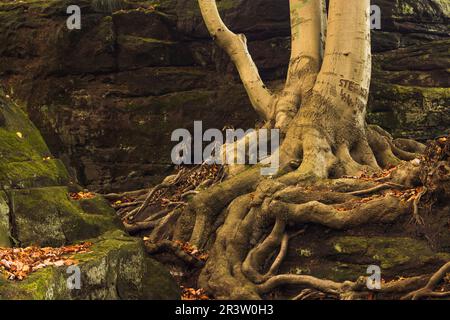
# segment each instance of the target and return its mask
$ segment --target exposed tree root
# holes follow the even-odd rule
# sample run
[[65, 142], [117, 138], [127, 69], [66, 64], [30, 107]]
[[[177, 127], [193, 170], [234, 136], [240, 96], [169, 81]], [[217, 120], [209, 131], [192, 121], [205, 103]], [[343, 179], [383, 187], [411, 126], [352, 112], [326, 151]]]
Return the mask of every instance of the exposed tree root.
[[192, 197], [196, 195], [203, 189], [218, 183], [224, 178], [225, 172], [223, 168], [216, 166], [210, 167], [202, 165], [191, 168], [180, 168], [177, 174], [169, 176], [161, 183], [151, 188], [117, 194], [118, 193], [107, 194], [103, 196], [112, 202], [112, 206], [117, 210], [117, 214], [121, 217], [127, 231], [131, 233], [137, 233], [146, 230], [151, 230], [158, 226], [158, 233], [165, 233], [160, 230], [165, 229], [164, 225], [169, 221], [173, 223], [177, 221], [169, 218], [175, 216], [171, 214], [180, 207], [187, 205], [187, 201]]
[[150, 190], [142, 204], [136, 208], [132, 210], [123, 217], [123, 221], [128, 219], [133, 220], [135, 216], [140, 214], [149, 204], [156, 192], [164, 188], [168, 188], [174, 185], [178, 182], [180, 178], [183, 173], [183, 170], [180, 170], [177, 174], [172, 176], [166, 177], [162, 183], [156, 186]]
[[[310, 201], [303, 203], [291, 203], [273, 199], [299, 200], [292, 195], [309, 192], [298, 188], [288, 191], [274, 192], [275, 187], [271, 189], [273, 193], [264, 199], [260, 207], [249, 207], [248, 199], [258, 199], [258, 191], [249, 195], [239, 197], [230, 205], [227, 219], [217, 234], [216, 241], [207, 264], [203, 270], [199, 280], [204, 287], [209, 289], [218, 297], [254, 299], [283, 283], [311, 285], [330, 294], [336, 294], [344, 290], [349, 284], [337, 284], [331, 281], [317, 279], [307, 276], [283, 275], [275, 276], [276, 271], [280, 265], [286, 253], [288, 238], [285, 232], [286, 225], [297, 226], [308, 224], [319, 224], [334, 229], [352, 228], [369, 223], [388, 223], [409, 212], [411, 208], [410, 203], [405, 204], [395, 197], [388, 195], [361, 204], [355, 208], [344, 211], [334, 208], [332, 204], [326, 204], [316, 201]], [[275, 221], [272, 231], [254, 245], [252, 239], [258, 239], [265, 224], [271, 221]], [[266, 273], [262, 270], [277, 249], [278, 254]], [[330, 203], [336, 203], [336, 195], [330, 192]], [[227, 287], [224, 283], [233, 283], [240, 281], [239, 289], [234, 285]], [[267, 192], [270, 187], [260, 188]], [[341, 194], [344, 200], [349, 195]], [[244, 287], [250, 288], [244, 293]], [[248, 251], [249, 246], [254, 248]], [[224, 257], [228, 258], [223, 262]]]
[[[287, 254], [289, 240], [294, 233], [297, 237], [309, 225], [319, 225], [336, 230], [352, 229], [369, 224], [389, 225], [401, 217], [412, 213], [413, 218], [420, 222], [419, 213], [419, 204], [427, 188], [417, 189], [415, 197], [410, 196], [412, 188], [418, 188], [421, 184], [418, 178], [423, 164], [420, 160], [402, 162], [392, 150], [392, 143], [387, 142], [388, 137], [379, 129], [373, 129], [379, 151], [385, 155], [376, 158], [380, 163], [395, 159], [396, 167], [380, 173], [363, 172], [358, 176], [329, 179], [306, 178], [298, 169], [271, 179], [261, 177], [256, 166], [226, 180], [212, 185], [205, 192], [195, 188], [185, 188], [176, 201], [166, 202], [167, 206], [158, 212], [151, 214], [143, 221], [124, 224], [129, 232], [137, 232], [145, 228], [152, 230], [146, 242], [147, 251], [152, 254], [164, 252], [171, 253], [189, 265], [202, 269], [199, 279], [199, 285], [207, 290], [208, 294], [220, 299], [260, 299], [277, 288], [289, 286], [300, 287], [301, 291], [292, 299], [368, 299], [370, 295], [403, 297], [410, 299], [446, 297], [449, 293], [433, 291], [449, 268], [430, 278], [426, 276], [413, 277], [387, 283], [379, 290], [369, 290], [365, 284], [366, 278], [362, 277], [356, 281], [337, 282], [306, 275], [277, 274]], [[180, 246], [168, 239], [179, 240], [190, 243], [199, 248], [209, 248], [209, 258], [206, 264], [183, 251]], [[144, 200], [140, 191], [141, 198], [128, 206], [117, 206], [120, 210], [143, 204], [149, 207], [149, 195], [154, 196], [154, 192], [147, 193]], [[180, 172], [166, 185], [162, 184], [163, 188], [170, 187], [179, 182]], [[419, 150], [419, 145], [403, 141], [402, 145], [408, 144], [410, 150]], [[187, 206], [182, 206], [187, 199]]]
[[408, 300], [406, 299], [416, 300], [424, 298], [441, 298], [450, 296], [450, 291], [436, 292], [434, 291], [439, 284], [448, 273], [450, 273], [450, 261], [443, 266], [434, 274], [431, 277], [427, 283], [424, 287], [415, 291], [409, 293], [401, 299]]
[[128, 192], [118, 193], [114, 193], [106, 194], [102, 195], [104, 198], [110, 201], [116, 201], [121, 200], [128, 197], [133, 198], [141, 196], [147, 193], [149, 191], [146, 189], [142, 189], [140, 190], [132, 191]]
[[347, 193], [350, 195], [360, 196], [367, 195], [380, 191], [387, 189], [394, 188], [392, 187], [400, 188], [404, 188], [404, 186], [398, 184], [392, 183], [387, 183], [379, 185], [368, 189], [355, 191]]
[[[420, 161], [402, 162], [392, 151], [392, 143], [388, 143], [386, 134], [378, 128], [373, 130], [378, 150], [385, 155], [376, 159], [382, 163], [394, 159], [398, 167], [376, 174], [361, 172], [359, 177], [332, 179], [307, 178], [298, 170], [270, 179], [263, 179], [258, 172], [260, 168], [256, 166], [226, 180], [211, 186], [205, 192], [195, 188], [186, 188], [178, 197], [179, 201], [169, 201], [163, 210], [151, 214], [143, 221], [124, 224], [128, 231], [134, 233], [147, 228], [152, 230], [146, 242], [147, 252], [152, 253], [170, 252], [191, 266], [202, 268], [199, 283], [212, 297], [228, 299], [259, 299], [276, 288], [287, 286], [300, 286], [303, 290], [293, 299], [366, 299], [369, 293], [403, 295], [413, 298], [446, 296], [448, 293], [430, 292], [431, 285], [419, 289], [429, 279], [425, 276], [409, 278], [385, 284], [381, 290], [368, 290], [365, 284], [365, 278], [341, 283], [305, 275], [277, 274], [288, 251], [289, 230], [302, 232], [307, 225], [314, 224], [337, 230], [351, 229], [368, 224], [389, 224], [412, 212], [413, 218], [418, 219], [418, 206], [426, 189], [422, 189], [412, 201], [404, 201], [403, 192], [419, 186]], [[190, 243], [199, 248], [210, 248], [210, 257], [206, 264], [184, 252], [177, 244], [167, 239], [176, 239]], [[178, 174], [146, 194], [144, 201], [141, 190], [139, 199], [126, 206], [117, 206], [121, 210], [137, 205], [149, 205], [156, 189], [168, 188], [179, 182], [181, 170]], [[411, 142], [408, 149], [418, 150], [419, 146]], [[183, 203], [192, 196], [184, 209]], [[351, 155], [345, 151], [345, 158]], [[402, 145], [408, 144], [402, 140]]]
[[[368, 299], [370, 294], [381, 295], [396, 295], [411, 291], [427, 282], [428, 276], [422, 276], [407, 278], [397, 281], [393, 281], [382, 286], [382, 289], [368, 289], [366, 282], [366, 277], [361, 277], [355, 281], [336, 282], [328, 280], [319, 279], [311, 276], [303, 275], [279, 275], [272, 278], [263, 284], [258, 285], [258, 289], [261, 294], [269, 292], [280, 286], [293, 286], [304, 287], [300, 294], [292, 298], [293, 300], [316, 299], [332, 299], [349, 300]], [[437, 295], [434, 297], [443, 297], [449, 294], [444, 292], [442, 293], [432, 293]], [[404, 298], [409, 298], [412, 293], [408, 293]]]
[[173, 254], [184, 262], [195, 267], [202, 267], [204, 264], [204, 262], [189, 254], [182, 250], [182, 248], [177, 244], [171, 241], [167, 240], [160, 240], [157, 244], [149, 242], [145, 242], [145, 248], [148, 254], [154, 254], [164, 252], [169, 252]]

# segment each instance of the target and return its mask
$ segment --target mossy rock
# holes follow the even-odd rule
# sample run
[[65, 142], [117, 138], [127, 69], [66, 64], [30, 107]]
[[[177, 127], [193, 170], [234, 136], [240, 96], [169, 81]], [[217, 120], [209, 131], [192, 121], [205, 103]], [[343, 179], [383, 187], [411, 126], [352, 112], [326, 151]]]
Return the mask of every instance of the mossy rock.
[[11, 157], [24, 148], [26, 152], [25, 161], [35, 157], [40, 158], [47, 157], [51, 155], [49, 150], [44, 140], [38, 130], [30, 120], [22, 109], [15, 102], [11, 100], [0, 90], [0, 113], [4, 123], [0, 127], [0, 152], [3, 157], [7, 156], [5, 151], [9, 151]]
[[48, 267], [37, 271], [21, 282], [14, 282], [0, 277], [0, 299], [14, 299], [53, 300], [68, 299], [72, 300], [93, 299], [111, 300], [120, 299], [170, 299], [174, 300], [180, 298], [180, 289], [171, 276], [159, 263], [146, 256], [141, 240], [127, 236], [122, 231], [113, 231], [105, 234], [93, 240], [91, 252], [75, 255], [80, 272], [80, 289], [69, 289], [68, 278], [75, 273], [67, 267]]
[[386, 84], [379, 81], [373, 81], [371, 86], [372, 90], [372, 95], [368, 113], [368, 120], [370, 123], [377, 124], [388, 130], [396, 137], [431, 138], [448, 131], [448, 124], [450, 120], [448, 113], [448, 106], [450, 102], [450, 89], [446, 88], [435, 88], [415, 87]]
[[1, 121], [0, 128], [0, 184], [4, 189], [15, 188], [24, 188], [67, 185], [70, 181], [69, 175], [62, 162], [56, 159], [51, 159], [51, 154], [40, 133], [17, 104], [10, 100], [7, 96], [0, 92], [0, 117]]
[[96, 214], [101, 213], [111, 215], [115, 215], [116, 211], [112, 208], [108, 201], [102, 197], [97, 195], [96, 197], [77, 200], [75, 202], [79, 204], [79, 205], [85, 213], [92, 214]]
[[28, 188], [65, 185], [70, 183], [69, 175], [63, 163], [58, 159], [40, 159], [42, 160], [37, 160], [17, 162], [11, 162], [0, 164], [0, 183], [5, 188]]
[[[105, 205], [97, 206], [98, 211], [95, 210], [95, 206], [91, 206], [88, 211], [84, 211], [82, 206], [79, 201], [70, 200], [67, 187], [48, 187], [46, 188], [40, 188], [20, 190], [10, 190], [9, 194], [15, 227], [14, 234], [17, 241], [23, 246], [32, 245], [30, 244], [45, 246], [58, 246], [80, 240], [94, 237], [100, 235], [109, 230], [115, 230], [121, 227], [119, 222], [115, 215], [110, 209], [104, 211]], [[101, 204], [101, 200], [91, 200], [92, 203], [96, 201]]]
[[120, 229], [121, 225], [115, 215], [114, 211], [105, 200], [99, 196], [85, 201], [76, 201], [69, 199], [68, 188], [74, 186], [66, 169], [62, 162], [57, 159], [53, 159], [41, 135], [18, 105], [8, 98], [4, 93], [0, 91], [0, 113], [1, 117], [0, 134], [0, 187], [6, 191], [0, 195], [0, 245], [6, 246], [10, 245], [10, 239], [14, 240], [14, 245], [42, 245], [57, 246], [100, 235], [107, 231]]
[[420, 267], [440, 261], [443, 263], [450, 258], [450, 254], [444, 253], [437, 253], [432, 250], [426, 241], [404, 237], [371, 237], [346, 236], [334, 238], [328, 242], [331, 248], [330, 255], [334, 257], [334, 260], [344, 263], [358, 265], [368, 265], [372, 264], [380, 266], [382, 270], [394, 273], [400, 270], [409, 270]]
[[11, 246], [9, 228], [10, 230], [9, 221], [9, 206], [8, 206], [6, 194], [4, 192], [0, 192], [0, 247], [7, 247]]
[[3, 129], [5, 128], [0, 128], [0, 163], [27, 161], [42, 159], [44, 156], [37, 152], [35, 148], [29, 143], [23, 139], [23, 136], [20, 131], [14, 132]]
[[393, 279], [399, 276], [412, 276], [435, 271], [450, 259], [450, 253], [433, 251], [426, 241], [405, 236], [376, 236], [372, 237], [362, 236], [332, 236], [324, 242], [311, 242], [309, 238], [306, 243], [296, 244], [296, 253], [284, 267], [283, 272], [297, 274], [314, 275], [315, 277], [342, 282], [348, 280], [354, 281], [360, 277], [367, 275], [367, 269], [371, 264], [381, 267], [382, 277], [386, 279]]

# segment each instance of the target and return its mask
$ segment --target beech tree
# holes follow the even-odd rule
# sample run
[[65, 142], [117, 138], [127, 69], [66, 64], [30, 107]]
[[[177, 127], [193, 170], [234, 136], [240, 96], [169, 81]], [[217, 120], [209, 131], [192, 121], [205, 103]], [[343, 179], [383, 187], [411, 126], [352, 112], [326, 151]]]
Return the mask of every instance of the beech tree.
[[[287, 252], [289, 239], [306, 224], [319, 224], [331, 229], [344, 230], [371, 223], [389, 223], [403, 215], [412, 214], [415, 221], [420, 222], [420, 217], [411, 204], [389, 194], [371, 199], [352, 209], [340, 211], [334, 207], [383, 190], [417, 186], [420, 165], [415, 160], [424, 150], [424, 145], [409, 139], [395, 139], [380, 127], [365, 123], [371, 72], [370, 0], [330, 0], [328, 10], [323, 0], [290, 0], [291, 38], [291, 53], [287, 77], [283, 89], [278, 92], [272, 91], [264, 83], [248, 50], [245, 35], [233, 33], [221, 19], [215, 0], [198, 0], [206, 27], [217, 45], [227, 53], [236, 67], [252, 105], [265, 123], [264, 128], [279, 128], [283, 139], [279, 150], [280, 169], [273, 177], [259, 175], [260, 165], [229, 171], [227, 177], [211, 186], [205, 191], [193, 191], [187, 205], [152, 216], [144, 222], [128, 226], [130, 231], [145, 226], [154, 228], [146, 247], [151, 253], [163, 249], [179, 251], [171, 240], [179, 240], [209, 251], [209, 257], [199, 277], [199, 285], [216, 298], [231, 299], [259, 299], [279, 286], [295, 285], [343, 299], [356, 298], [368, 290], [364, 278], [354, 282], [339, 283], [306, 275], [277, 274]], [[419, 288], [426, 283], [423, 277], [408, 278], [381, 289], [405, 294], [407, 298], [430, 295], [436, 283], [450, 268], [447, 263], [423, 289]], [[148, 205], [148, 201], [160, 188], [172, 185], [180, 178], [180, 174], [167, 178], [162, 184], [152, 189], [141, 206], [129, 212], [128, 217], [135, 215]], [[389, 174], [378, 179], [357, 179], [363, 174], [373, 174], [396, 165]], [[181, 251], [177, 256], [188, 259]], [[302, 298], [304, 290], [295, 298]]]

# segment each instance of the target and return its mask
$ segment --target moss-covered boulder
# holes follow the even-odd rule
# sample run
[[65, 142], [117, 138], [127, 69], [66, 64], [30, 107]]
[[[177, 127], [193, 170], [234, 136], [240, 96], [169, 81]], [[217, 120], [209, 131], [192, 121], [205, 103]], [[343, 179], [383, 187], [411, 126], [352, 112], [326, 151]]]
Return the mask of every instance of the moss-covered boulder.
[[0, 118], [2, 119], [0, 129], [0, 185], [3, 191], [0, 197], [0, 245], [8, 246], [11, 241], [16, 245], [28, 246], [32, 244], [36, 245], [59, 246], [79, 240], [98, 236], [107, 231], [119, 228], [120, 224], [116, 219], [114, 212], [100, 196], [91, 201], [92, 205], [85, 211], [87, 200], [83, 202], [70, 200], [69, 189], [75, 189], [76, 185], [72, 182], [64, 165], [59, 159], [53, 159], [41, 135], [19, 106], [6, 95], [0, 91]]
[[71, 244], [89, 239], [94, 244], [90, 253], [75, 255], [81, 278], [81, 288], [70, 290], [66, 282], [69, 276], [67, 267], [48, 267], [37, 271], [21, 282], [9, 281], [0, 274], [0, 299], [178, 299], [180, 295], [179, 288], [171, 276], [160, 264], [146, 256], [141, 240], [127, 236], [122, 231], [122, 224], [107, 201], [98, 195], [93, 197], [75, 200], [69, 193], [80, 189], [71, 179], [63, 163], [58, 159], [53, 158], [39, 132], [18, 105], [0, 90], [0, 247], [39, 245], [37, 246], [58, 246]]
[[68, 182], [69, 179], [67, 171], [63, 163], [58, 159], [44, 159], [40, 160], [4, 163], [0, 165], [0, 171], [1, 173], [0, 182], [5, 186], [21, 188], [31, 188], [41, 186], [51, 186], [60, 185]]
[[0, 184], [3, 189], [18, 188], [24, 188], [65, 185], [70, 182], [68, 173], [61, 161], [57, 159], [53, 159], [48, 148], [39, 132], [29, 119], [22, 109], [17, 105], [6, 95], [0, 91], [0, 117], [2, 120], [0, 126]]
[[162, 265], [147, 256], [140, 240], [127, 236], [122, 232], [116, 231], [107, 233], [102, 236], [92, 240], [91, 252], [74, 255], [78, 263], [80, 279], [80, 289], [75, 288], [67, 283], [73, 283], [70, 277], [76, 273], [73, 268], [64, 267], [49, 267], [41, 269], [22, 281], [14, 282], [0, 277], [0, 299], [44, 299], [48, 300], [67, 299], [180, 299], [180, 289]]
[[14, 235], [16, 239], [23, 246], [33, 245], [48, 246], [59, 246], [80, 240], [94, 237], [102, 234], [107, 231], [114, 230], [120, 228], [120, 222], [115, 218], [114, 213], [110, 209], [106, 210], [96, 210], [84, 211], [79, 201], [70, 200], [67, 187], [49, 187], [47, 188], [40, 188], [20, 190], [13, 190], [9, 192], [10, 201], [15, 223]]

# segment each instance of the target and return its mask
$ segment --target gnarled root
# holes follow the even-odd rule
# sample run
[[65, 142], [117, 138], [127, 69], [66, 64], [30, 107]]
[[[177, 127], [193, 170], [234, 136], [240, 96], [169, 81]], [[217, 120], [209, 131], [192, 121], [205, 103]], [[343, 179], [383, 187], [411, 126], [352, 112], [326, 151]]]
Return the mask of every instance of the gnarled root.
[[[182, 194], [194, 195], [183, 209], [180, 201], [172, 202], [176, 207], [163, 213], [152, 214], [145, 220], [126, 227], [133, 232], [140, 228], [139, 224], [150, 224], [153, 230], [145, 244], [149, 253], [169, 251], [184, 261], [197, 267], [203, 267], [198, 281], [199, 286], [205, 288], [212, 297], [227, 299], [260, 299], [279, 286], [298, 286], [304, 289], [295, 299], [329, 298], [342, 299], [366, 299], [369, 294], [404, 294], [416, 290], [410, 297], [442, 297], [444, 293], [433, 293], [434, 285], [424, 286], [429, 278], [422, 276], [409, 278], [385, 284], [381, 290], [369, 290], [365, 284], [365, 278], [341, 283], [305, 275], [277, 274], [288, 252], [290, 234], [309, 225], [318, 225], [331, 230], [351, 230], [367, 224], [388, 225], [411, 212], [418, 218], [418, 204], [426, 189], [419, 189], [422, 160], [416, 159], [416, 152], [422, 150], [422, 145], [405, 140], [395, 141], [382, 128], [369, 126], [367, 130], [367, 139], [355, 144], [339, 144], [337, 148], [331, 148], [330, 143], [321, 132], [309, 130], [306, 136], [304, 127], [298, 129], [303, 133], [300, 154], [302, 160], [299, 168], [272, 178], [265, 178], [260, 175], [260, 166], [255, 166], [210, 187], [204, 191], [190, 188]], [[194, 260], [173, 242], [165, 239], [178, 240], [189, 243], [200, 249], [209, 248], [209, 258], [206, 264]], [[148, 205], [149, 193], [144, 199], [141, 193], [136, 205]], [[386, 166], [389, 170], [371, 174], [369, 169], [375, 170]], [[351, 176], [335, 179], [326, 179], [333, 174]], [[312, 153], [305, 152], [310, 143]], [[320, 159], [313, 153], [322, 154]], [[403, 162], [404, 158], [413, 161]]]
[[169, 240], [162, 240], [157, 243], [146, 242], [144, 243], [146, 252], [150, 254], [154, 254], [163, 252], [167, 252], [171, 253], [180, 259], [184, 262], [195, 267], [202, 267], [204, 264], [204, 262], [189, 254], [184, 251], [178, 244], [173, 242]]
[[450, 296], [450, 291], [438, 292], [434, 291], [439, 284], [450, 271], [450, 261], [443, 266], [434, 274], [430, 278], [427, 283], [424, 287], [415, 291], [409, 293], [402, 298], [404, 301], [409, 299], [414, 300], [425, 298], [441, 298]]
[[[406, 139], [396, 140], [379, 126], [359, 124], [357, 118], [346, 119], [349, 123], [334, 124], [329, 118], [342, 117], [330, 106], [330, 102], [315, 93], [311, 98], [312, 103], [304, 105], [292, 124], [280, 149], [281, 163], [283, 168], [294, 162], [301, 163], [296, 171], [297, 178], [307, 179], [312, 177], [321, 178], [338, 178], [344, 176], [360, 176], [364, 174], [369, 174], [398, 165], [405, 161], [410, 161], [419, 157], [425, 146], [417, 142]], [[327, 123], [321, 123], [323, 117]]]
[[[288, 246], [287, 226], [293, 228], [309, 224], [317, 224], [333, 229], [350, 229], [369, 223], [383, 224], [390, 223], [411, 211], [411, 204], [403, 201], [391, 194], [382, 195], [361, 203], [359, 197], [345, 192], [355, 193], [362, 196], [379, 185], [377, 192], [388, 187], [397, 188], [396, 184], [382, 184], [372, 181], [363, 181], [355, 179], [338, 179], [327, 181], [323, 180], [314, 186], [320, 188], [327, 187], [327, 192], [309, 190], [304, 186], [287, 186], [275, 180], [267, 180], [260, 184], [255, 192], [239, 197], [230, 204], [224, 224], [218, 231], [208, 261], [199, 278], [199, 283], [217, 298], [238, 299], [255, 299], [284, 283], [310, 286], [329, 295], [334, 295], [343, 298], [345, 292], [352, 292], [355, 285], [348, 282], [341, 284], [308, 276], [284, 275], [275, 275], [285, 256]], [[364, 192], [355, 192], [357, 187], [361, 187]]]

